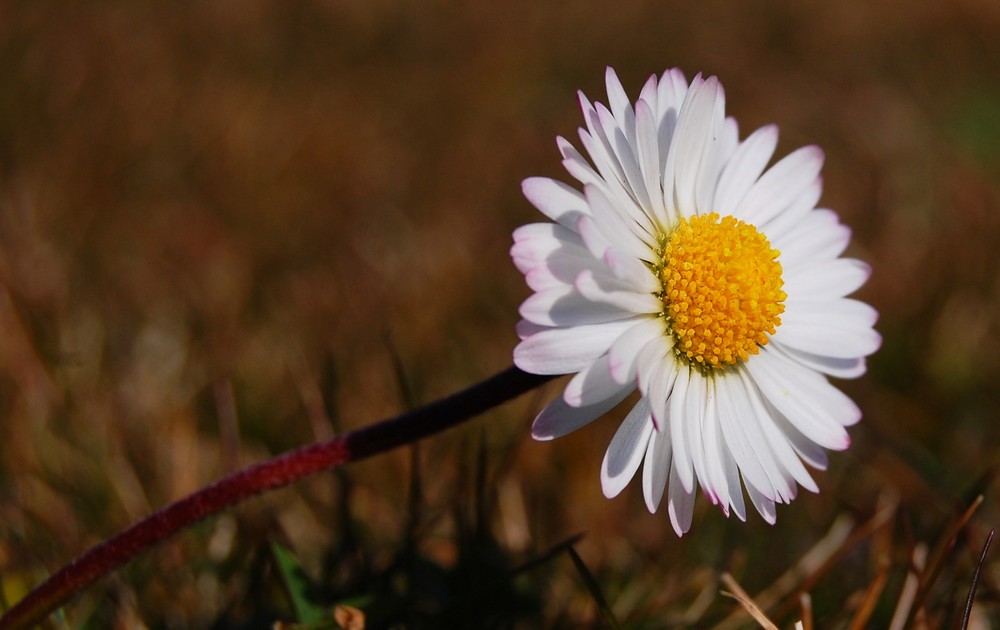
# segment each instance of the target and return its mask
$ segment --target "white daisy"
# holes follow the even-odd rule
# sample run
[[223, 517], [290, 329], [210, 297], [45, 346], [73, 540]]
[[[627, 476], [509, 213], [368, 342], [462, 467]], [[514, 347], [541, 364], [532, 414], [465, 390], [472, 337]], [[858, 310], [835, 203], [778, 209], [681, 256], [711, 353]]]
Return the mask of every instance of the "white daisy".
[[827, 376], [853, 379], [866, 371], [866, 359], [882, 341], [873, 328], [878, 313], [867, 304], [845, 297], [863, 285], [871, 273], [865, 262], [840, 257], [851, 235], [832, 210], [815, 208], [821, 194], [823, 152], [815, 146], [799, 149], [767, 168], [777, 143], [777, 127], [767, 125], [740, 142], [736, 122], [724, 115], [724, 91], [715, 77], [688, 82], [676, 68], [647, 81], [633, 107], [613, 70], [605, 76], [610, 107], [579, 97], [587, 127], [578, 133], [590, 161], [562, 137], [557, 140], [567, 172], [584, 186], [582, 191], [549, 178], [529, 178], [522, 184], [526, 197], [554, 223], [528, 224], [516, 230], [511, 254], [534, 294], [523, 303], [514, 360], [519, 368], [534, 374], [574, 374], [560, 398], [549, 404], [534, 421], [532, 433], [540, 441], [565, 435], [604, 414], [638, 388], [641, 398], [627, 415], [608, 447], [600, 472], [605, 496], [617, 496], [642, 466], [642, 487], [648, 509], [655, 512], [665, 496], [669, 518], [678, 536], [689, 530], [696, 485], [728, 516], [731, 511], [745, 521], [744, 492], [767, 523], [775, 522], [775, 504], [791, 502], [799, 485], [815, 492], [817, 487], [803, 463], [822, 470], [827, 463], [824, 449], [843, 450], [851, 443], [845, 428], [861, 419], [857, 405], [827, 381]]

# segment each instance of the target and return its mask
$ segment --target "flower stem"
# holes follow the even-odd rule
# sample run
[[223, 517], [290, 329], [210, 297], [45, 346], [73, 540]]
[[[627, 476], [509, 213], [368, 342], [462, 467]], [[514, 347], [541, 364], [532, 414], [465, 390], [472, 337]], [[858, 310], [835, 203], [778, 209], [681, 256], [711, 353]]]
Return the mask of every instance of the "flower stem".
[[445, 430], [541, 385], [554, 377], [527, 374], [514, 366], [466, 389], [412, 411], [365, 428], [343, 434], [328, 441], [307, 446], [235, 472], [165, 507], [90, 549], [51, 576], [0, 618], [0, 630], [27, 628], [41, 622], [46, 616], [91, 583], [121, 566], [140, 553], [190, 525], [252, 496], [287, 485], [309, 475], [384, 452]]

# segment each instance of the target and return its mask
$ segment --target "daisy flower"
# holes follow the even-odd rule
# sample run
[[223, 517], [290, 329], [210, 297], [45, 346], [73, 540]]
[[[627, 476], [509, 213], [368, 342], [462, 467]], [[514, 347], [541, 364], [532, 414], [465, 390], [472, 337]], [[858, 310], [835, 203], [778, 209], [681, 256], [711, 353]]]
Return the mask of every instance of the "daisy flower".
[[561, 395], [537, 415], [531, 431], [536, 440], [559, 438], [601, 416], [638, 389], [640, 396], [610, 442], [599, 473], [605, 496], [616, 497], [642, 467], [641, 483], [647, 508], [654, 513], [663, 502], [678, 536], [690, 529], [696, 487], [726, 514], [746, 519], [746, 498], [769, 524], [776, 520], [775, 504], [791, 502], [799, 486], [818, 491], [804, 463], [821, 470], [828, 464], [825, 449], [844, 450], [851, 443], [846, 428], [861, 418], [853, 401], [829, 383], [827, 377], [854, 378], [866, 372], [866, 358], [880, 346], [874, 308], [846, 296], [867, 282], [871, 268], [861, 261], [841, 257], [851, 236], [833, 211], [815, 207], [821, 195], [823, 152], [813, 145], [794, 151], [768, 168], [779, 136], [776, 126], [762, 127], [740, 141], [736, 122], [724, 114], [724, 90], [715, 77], [687, 80], [677, 68], [647, 80], [633, 106], [612, 68], [606, 74], [609, 106], [578, 95], [587, 127], [578, 133], [589, 160], [564, 138], [556, 140], [566, 169], [583, 190], [549, 178], [529, 178], [522, 183], [525, 196], [553, 222], [524, 225], [515, 231], [511, 256], [534, 293], [520, 306], [519, 343], [513, 354], [517, 367], [534, 374], [574, 374]]

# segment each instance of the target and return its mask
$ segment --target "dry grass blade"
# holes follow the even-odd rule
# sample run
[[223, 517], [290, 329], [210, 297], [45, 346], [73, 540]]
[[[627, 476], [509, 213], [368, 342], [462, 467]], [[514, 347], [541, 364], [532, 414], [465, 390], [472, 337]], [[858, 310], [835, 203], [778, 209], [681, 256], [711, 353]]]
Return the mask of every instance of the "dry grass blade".
[[699, 580], [702, 586], [687, 608], [677, 620], [678, 624], [682, 627], [690, 627], [696, 625], [709, 609], [716, 598], [718, 590], [714, 572], [713, 572], [710, 579]]
[[883, 557], [880, 562], [878, 572], [866, 591], [864, 598], [849, 626], [849, 630], [861, 630], [866, 627], [874, 611], [888, 579], [889, 572], [891, 564], [887, 557]]
[[[823, 168], [791, 203], [804, 207], [822, 187], [826, 239], [852, 238], [837, 273], [868, 281], [851, 295], [877, 309], [883, 342], [858, 381], [829, 380], [864, 413], [847, 453], [829, 452], [829, 472], [808, 472], [823, 491], [778, 508], [778, 527], [724, 517], [699, 490], [693, 531], [678, 542], [661, 515], [647, 516], [638, 477], [613, 503], [604, 499], [596, 472], [631, 399], [584, 429], [548, 444], [531, 440], [530, 425], [542, 407], [562, 397], [568, 375], [476, 425], [489, 430], [489, 538], [470, 541], [477, 427], [336, 473], [324, 473], [203, 525], [71, 601], [53, 627], [238, 627], [286, 604], [286, 594], [273, 586], [261, 540], [293, 542], [332, 605], [342, 593], [372, 595], [369, 623], [390, 617], [411, 595], [428, 617], [451, 602], [473, 603], [496, 584], [517, 598], [514, 627], [605, 627], [562, 546], [511, 581], [507, 574], [581, 529], [589, 529], [582, 555], [626, 628], [709, 628], [738, 611], [743, 626], [759, 627], [733, 600], [719, 598], [719, 573], [729, 570], [782, 629], [810, 625], [799, 596], [811, 593], [814, 625], [848, 627], [877, 572], [886, 537], [895, 563], [870, 623], [883, 630], [892, 616], [917, 540], [933, 551], [947, 528], [981, 492], [988, 499], [961, 533], [920, 610], [936, 627], [957, 629], [982, 544], [1000, 507], [995, 496], [1000, 338], [997, 327], [1000, 208], [1000, 2], [993, 0], [826, 3], [776, 2], [634, 2], [610, 12], [606, 3], [484, 2], [75, 2], [60, 12], [44, 1], [0, 3], [0, 582], [12, 602], [78, 552], [229, 470], [309, 442], [321, 442], [434, 396], [511, 361], [521, 305], [544, 277], [568, 282], [562, 251], [541, 258], [530, 285], [510, 252], [512, 229], [527, 223], [559, 225], [522, 193], [522, 179], [549, 176], [582, 195], [575, 154], [598, 148], [622, 178], [617, 129], [633, 134], [638, 98], [653, 106], [657, 142], [644, 147], [664, 160], [677, 121], [643, 84], [676, 63], [689, 80], [700, 72], [719, 76], [744, 141], [752, 130], [773, 123], [753, 143], [781, 132], [774, 163], [802, 145], [820, 144], [784, 164]], [[892, 522], [844, 553], [839, 551], [874, 514], [879, 488], [893, 489], [913, 512], [913, 533]], [[981, 614], [1000, 623], [1000, 551], [983, 567], [969, 630]], [[853, 528], [807, 563], [803, 558], [842, 512], [855, 516]], [[390, 352], [402, 358], [414, 390], [403, 396]], [[609, 110], [580, 116], [577, 89]], [[235, 405], [223, 428], [213, 386]], [[616, 65], [622, 89], [606, 90], [606, 64]], [[663, 189], [662, 170], [629, 184]], [[576, 147], [569, 163], [556, 145], [557, 134]], [[596, 135], [582, 144], [576, 129], [597, 123]], [[489, 626], [474, 614], [448, 625]], [[810, 242], [778, 239], [777, 250]]]
[[[825, 536], [814, 545], [801, 559], [797, 564], [786, 572], [767, 588], [755, 596], [755, 600], [765, 609], [769, 609], [777, 605], [783, 598], [796, 591], [803, 593], [808, 592], [846, 553], [891, 522], [899, 504], [896, 496], [886, 494], [881, 498], [879, 508], [874, 516], [858, 528], [854, 528], [854, 521], [850, 516], [842, 515], [835, 520]], [[731, 615], [715, 626], [715, 630], [733, 630], [741, 625], [739, 612]], [[791, 612], [796, 602], [792, 600], [775, 613], [780, 619]]]
[[[841, 547], [849, 535], [854, 525], [854, 520], [846, 516], [842, 516], [835, 520], [827, 534], [819, 541], [804, 555], [799, 563], [776, 580], [773, 584], [758, 595], [757, 599], [763, 606], [768, 607], [801, 584], [802, 579], [820, 569]], [[736, 612], [717, 626], [715, 630], [726, 630], [739, 626], [739, 616]]]
[[334, 419], [336, 415], [334, 408], [328, 408], [327, 399], [335, 399], [336, 383], [332, 368], [327, 367], [328, 373], [325, 380], [329, 381], [329, 387], [324, 389], [317, 378], [306, 365], [306, 361], [302, 356], [296, 360], [288, 362], [289, 373], [294, 383], [316, 441], [325, 441], [331, 439], [334, 435]]
[[927, 552], [927, 545], [920, 544], [914, 549], [911, 562], [911, 569], [904, 582], [890, 626], [888, 630], [902, 630], [905, 626], [917, 594], [921, 575], [926, 564]]
[[991, 529], [984, 544], [982, 552], [973, 577], [961, 623], [961, 630], [966, 630], [968, 626], [979, 582], [986, 557], [995, 533], [995, 529]]
[[913, 615], [923, 606], [927, 595], [939, 576], [945, 560], [953, 547], [959, 534], [984, 501], [984, 495], [979, 495], [965, 511], [961, 516], [951, 523], [939, 541], [930, 557], [926, 570], [922, 575], [914, 602], [909, 614], [907, 626], [913, 619]]
[[[757, 595], [756, 599], [764, 608], [769, 608], [783, 597], [798, 588], [805, 592], [809, 587], [801, 587], [803, 580], [819, 571], [828, 564], [831, 557], [835, 556], [847, 540], [854, 526], [854, 520], [848, 516], [841, 516], [836, 519], [825, 536], [812, 547], [801, 559], [798, 564], [780, 577], [769, 587]], [[715, 627], [715, 630], [731, 630], [741, 625], [741, 614], [737, 612], [728, 617]]]
[[551, 547], [541, 555], [528, 561], [512, 570], [509, 576], [513, 577], [532, 570], [537, 567], [549, 561], [553, 558], [565, 552], [583, 539], [586, 534], [581, 532]]
[[115, 570], [139, 554], [183, 529], [247, 498], [286, 486], [307, 476], [367, 458], [424, 438], [462, 423], [491, 408], [540, 385], [551, 378], [526, 374], [514, 366], [475, 385], [410, 412], [339, 436], [330, 442], [317, 443], [288, 452], [231, 474], [165, 507], [85, 552], [41, 583], [0, 618], [0, 628], [31, 628], [76, 593], [84, 589], [97, 579]]
[[418, 407], [417, 397], [413, 387], [412, 381], [397, 348], [393, 342], [391, 335], [386, 334], [384, 341], [391, 363], [396, 383], [403, 401], [408, 411]]
[[621, 626], [615, 617], [602, 593], [598, 584], [593, 575], [583, 562], [572, 545], [566, 548], [576, 568], [584, 582], [586, 587], [597, 604], [602, 617], [608, 626], [614, 630], [621, 630]]
[[728, 572], [722, 574], [721, 578], [723, 582], [730, 591], [721, 591], [722, 594], [736, 599], [760, 626], [768, 630], [778, 630], [778, 628], [766, 615], [757, 604], [740, 586]]
[[[422, 519], [423, 487], [421, 472], [421, 457], [419, 444], [415, 443], [409, 447], [410, 454], [409, 465], [409, 482], [407, 490], [407, 523], [405, 529], [407, 541], [406, 549], [412, 549], [416, 532]], [[412, 410], [418, 406], [417, 396], [413, 387], [412, 380], [407, 372], [405, 365], [391, 336], [388, 332], [383, 339], [392, 365], [394, 375], [401, 399], [407, 410]]]
[[236, 400], [232, 380], [228, 378], [215, 380], [212, 388], [218, 422], [220, 438], [220, 456], [226, 471], [234, 471], [240, 467], [240, 458], [241, 444], [239, 422]]
[[801, 619], [796, 625], [796, 629], [807, 630], [813, 630], [814, 625], [813, 620], [812, 599], [809, 593], [802, 593], [799, 598], [801, 613]]

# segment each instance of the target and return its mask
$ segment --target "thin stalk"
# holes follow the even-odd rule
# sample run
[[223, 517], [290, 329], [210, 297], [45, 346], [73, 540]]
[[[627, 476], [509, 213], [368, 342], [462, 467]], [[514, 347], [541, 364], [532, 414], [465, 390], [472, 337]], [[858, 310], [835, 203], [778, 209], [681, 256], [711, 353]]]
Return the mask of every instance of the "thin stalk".
[[966, 605], [962, 619], [960, 629], [967, 630], [970, 621], [976, 593], [984, 564], [992, 541], [996, 531], [995, 529], [991, 529], [983, 547], [981, 555], [975, 571], [968, 595]]
[[75, 594], [99, 578], [118, 568], [142, 552], [194, 523], [248, 498], [289, 484], [312, 474], [388, 451], [448, 429], [545, 383], [554, 377], [528, 374], [515, 367], [510, 368], [464, 390], [409, 412], [365, 428], [343, 434], [328, 441], [307, 446], [235, 472], [158, 511], [92, 548], [52, 575], [0, 618], [0, 630], [28, 628], [40, 622]]

